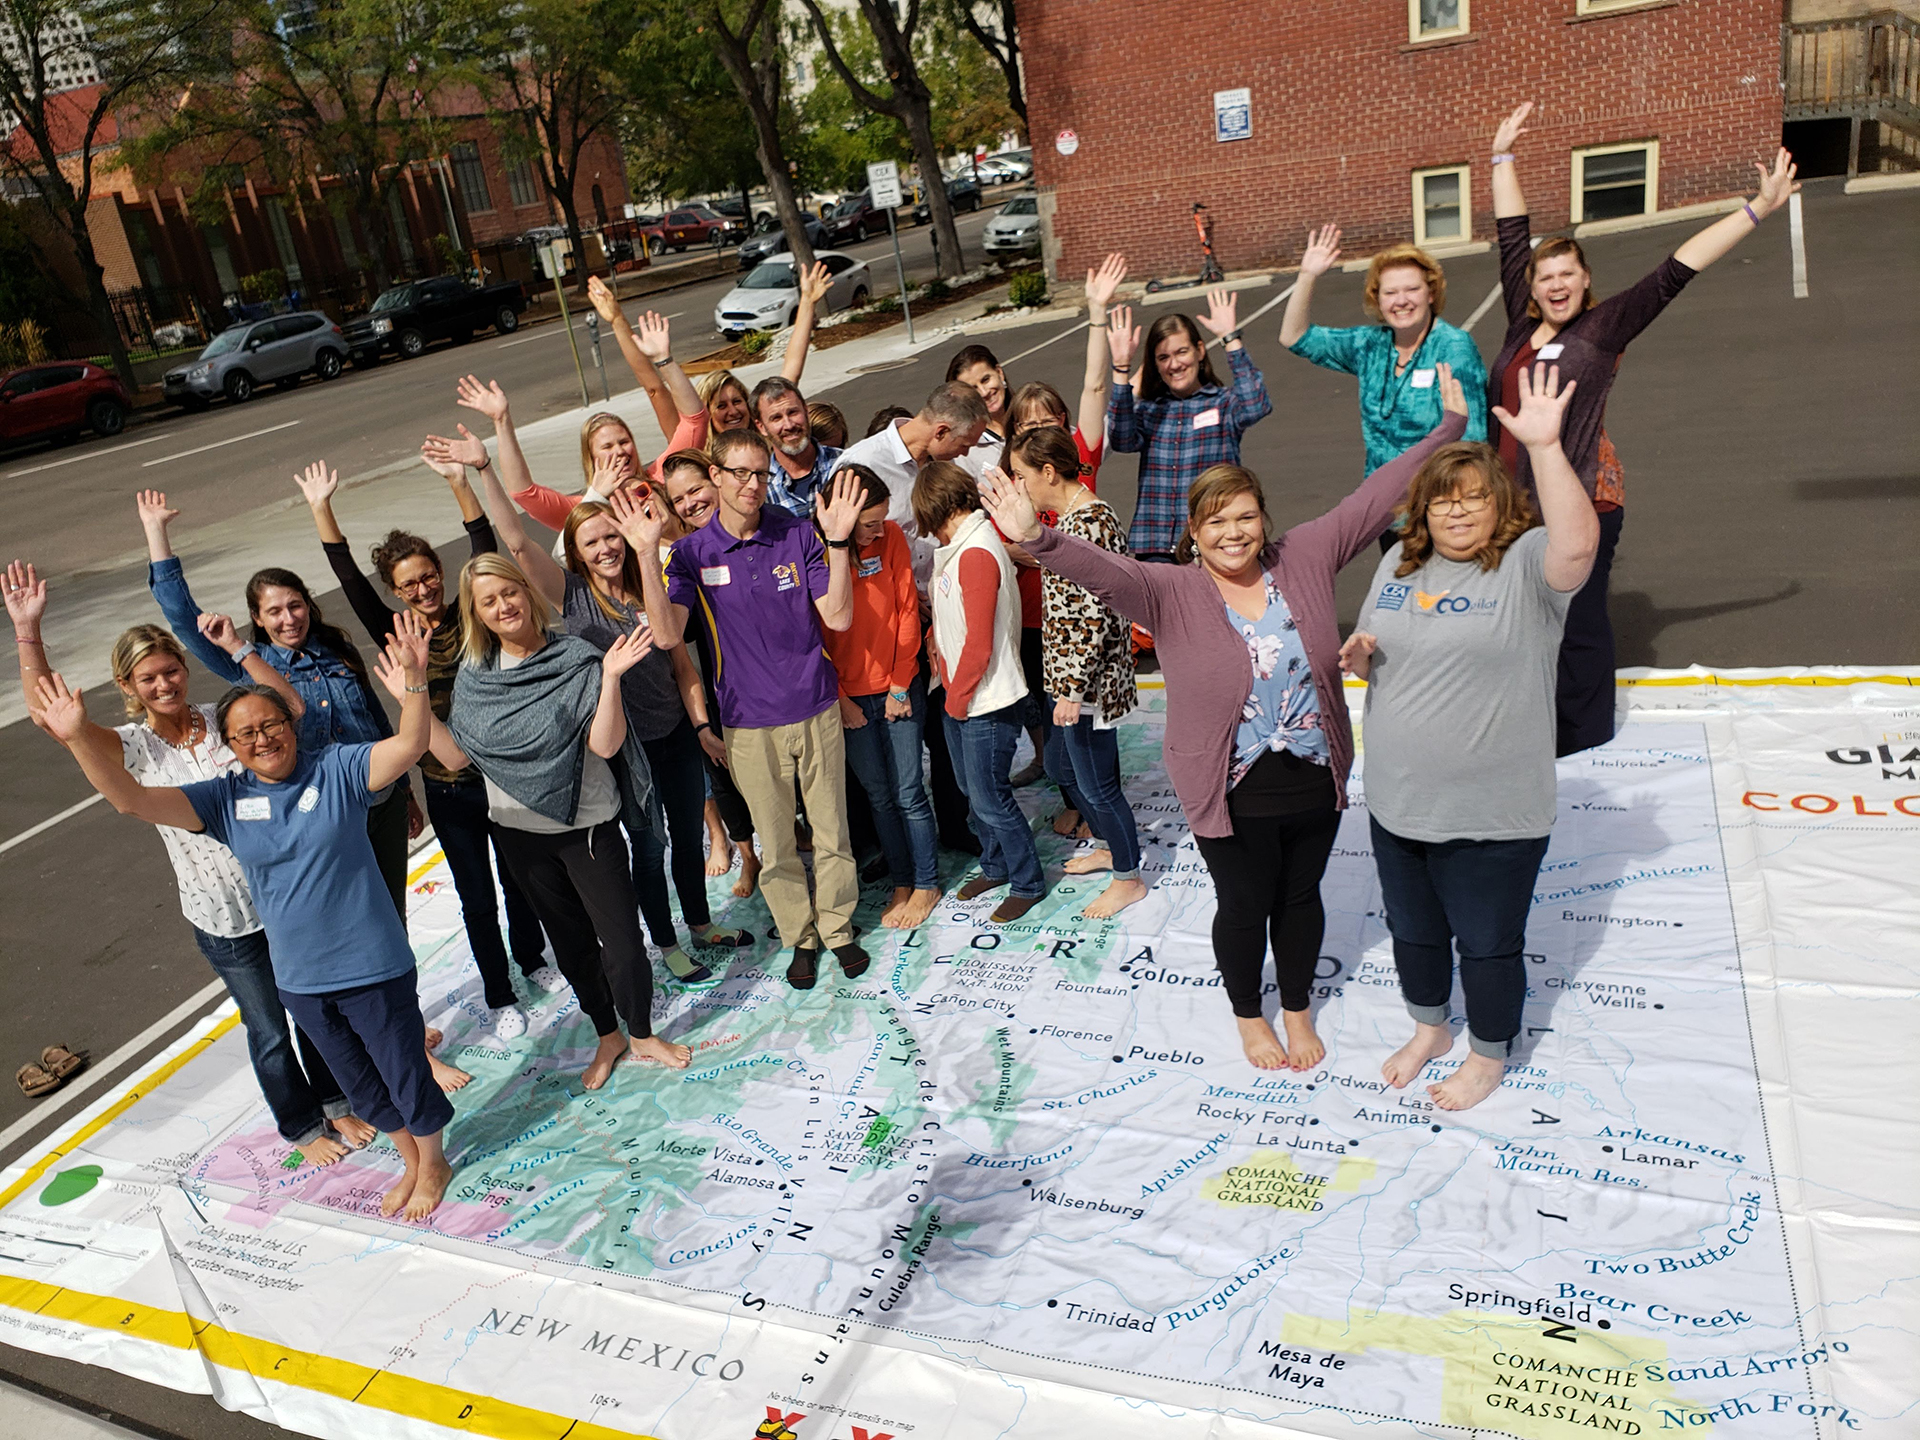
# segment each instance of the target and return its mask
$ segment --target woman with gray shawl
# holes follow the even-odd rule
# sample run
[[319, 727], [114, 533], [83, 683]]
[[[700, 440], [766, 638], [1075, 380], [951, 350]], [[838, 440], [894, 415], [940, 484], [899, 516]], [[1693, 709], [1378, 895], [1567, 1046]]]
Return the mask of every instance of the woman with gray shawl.
[[459, 586], [465, 645], [448, 722], [434, 721], [432, 751], [451, 770], [474, 764], [484, 778], [501, 856], [542, 920], [560, 968], [600, 1038], [583, 1078], [584, 1089], [603, 1087], [623, 1053], [678, 1069], [689, 1065], [690, 1049], [651, 1035], [653, 979], [619, 822], [624, 785], [635, 814], [650, 814], [652, 781], [644, 753], [627, 728], [620, 678], [652, 650], [651, 632], [640, 626], [601, 652], [586, 641], [552, 630], [552, 610], [513, 560], [484, 553], [465, 566]]

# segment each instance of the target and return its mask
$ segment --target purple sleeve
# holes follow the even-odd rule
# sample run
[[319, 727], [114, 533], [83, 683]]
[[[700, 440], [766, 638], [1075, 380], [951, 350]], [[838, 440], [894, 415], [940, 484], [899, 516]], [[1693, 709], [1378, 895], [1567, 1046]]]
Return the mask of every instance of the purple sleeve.
[[805, 570], [810, 594], [817, 600], [826, 596], [830, 583], [830, 571], [821, 537], [811, 524], [804, 524], [800, 527], [801, 533], [800, 551], [802, 564]]
[[1500, 261], [1500, 281], [1509, 330], [1533, 320], [1528, 311], [1530, 296], [1528, 277], [1532, 253], [1529, 217], [1524, 215], [1498, 218], [1496, 224]]
[[[1444, 411], [1440, 422], [1424, 439], [1368, 476], [1357, 489], [1323, 515], [1292, 528], [1284, 537], [1288, 545], [1304, 547], [1308, 553], [1324, 553], [1329, 560], [1335, 573], [1382, 534], [1396, 505], [1404, 498], [1411, 480], [1435, 449], [1459, 439], [1466, 429], [1467, 417]], [[1278, 546], [1269, 545], [1260, 557], [1263, 568], [1272, 567]]]
[[1579, 332], [1582, 338], [1602, 350], [1618, 354], [1672, 301], [1698, 272], [1670, 255], [1660, 266], [1629, 288], [1608, 298], [1582, 317]]
[[677, 544], [670, 553], [666, 570], [667, 593], [670, 602], [697, 614], [700, 610], [700, 598], [695, 565], [686, 556], [686, 546]]
[[1171, 579], [1181, 567], [1162, 565], [1149, 565], [1063, 533], [1053, 526], [1043, 526], [1041, 535], [1025, 545], [1030, 555], [1044, 568], [1085, 588], [1123, 617], [1153, 630], [1159, 629], [1160, 582]]

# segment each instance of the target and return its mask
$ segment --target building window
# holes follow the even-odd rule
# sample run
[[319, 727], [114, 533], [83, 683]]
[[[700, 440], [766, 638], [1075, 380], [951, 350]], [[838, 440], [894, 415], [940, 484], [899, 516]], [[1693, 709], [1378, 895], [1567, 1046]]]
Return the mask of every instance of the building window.
[[467, 141], [454, 144], [449, 151], [457, 186], [469, 212], [491, 211], [493, 206], [477, 142]]
[[1571, 213], [1575, 224], [1653, 213], [1657, 208], [1658, 141], [1645, 141], [1576, 149], [1572, 154]]
[[1581, 15], [1602, 14], [1620, 10], [1636, 9], [1663, 2], [1663, 0], [1576, 0], [1576, 13]]
[[1462, 165], [1415, 171], [1412, 178], [1414, 230], [1415, 243], [1421, 246], [1469, 240], [1472, 234], [1470, 203], [1470, 166]]
[[1410, 42], [1416, 42], [1466, 34], [1470, 29], [1469, 0], [1408, 0]]
[[271, 233], [280, 261], [280, 266], [291, 282], [297, 283], [301, 281], [303, 274], [288, 217], [285, 201], [279, 197], [269, 197], [264, 203]]
[[541, 186], [529, 162], [521, 158], [508, 164], [506, 171], [511, 201], [517, 207], [533, 206], [541, 202]]

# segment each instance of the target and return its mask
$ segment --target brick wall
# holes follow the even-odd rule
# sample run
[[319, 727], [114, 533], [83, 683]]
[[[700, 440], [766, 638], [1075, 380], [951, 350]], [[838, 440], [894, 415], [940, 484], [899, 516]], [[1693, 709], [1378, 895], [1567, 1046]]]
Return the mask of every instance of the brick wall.
[[[1752, 161], [1770, 154], [1781, 134], [1779, 0], [1669, 0], [1633, 10], [1576, 19], [1576, 0], [1473, 0], [1469, 37], [1409, 46], [1405, 5], [1396, 0], [1310, 5], [1294, 0], [1195, 0], [1173, 7], [1140, 0], [1023, 0], [1021, 21], [1036, 183], [1055, 202], [1050, 267], [1072, 281], [1109, 249], [1125, 249], [1135, 277], [1196, 272], [1200, 260], [1189, 211], [1204, 200], [1216, 221], [1215, 249], [1227, 270], [1297, 262], [1308, 224], [1337, 220], [1350, 257], [1412, 235], [1412, 171], [1471, 162], [1472, 234], [1491, 237], [1488, 143], [1501, 116], [1523, 99], [1539, 102], [1530, 133], [1519, 142], [1521, 172], [1537, 231], [1567, 223], [1572, 150], [1578, 146], [1659, 139], [1658, 207], [1665, 209], [1752, 188]], [[1213, 139], [1213, 92], [1243, 86], [1252, 89], [1252, 139], [1223, 143]], [[1059, 155], [1054, 137], [1068, 127], [1080, 137], [1075, 155]]]
[[[475, 245], [512, 239], [530, 229], [563, 221], [557, 206], [551, 206], [540, 181], [538, 161], [529, 161], [538, 197], [531, 205], [515, 206], [507, 177], [508, 168], [497, 130], [482, 120], [463, 123], [457, 138], [477, 144], [487, 179], [491, 208], [477, 211], [468, 203], [466, 219]], [[583, 227], [594, 227], [597, 222], [592, 190], [595, 184], [600, 185], [608, 219], [622, 219], [628, 194], [622, 153], [615, 137], [603, 132], [592, 137], [583, 149], [580, 173], [575, 186], [575, 200]]]

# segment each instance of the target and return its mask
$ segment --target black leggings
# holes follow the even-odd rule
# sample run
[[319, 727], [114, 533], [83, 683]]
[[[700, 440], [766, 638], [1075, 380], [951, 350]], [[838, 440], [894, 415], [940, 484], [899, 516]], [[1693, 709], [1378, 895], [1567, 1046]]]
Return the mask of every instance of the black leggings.
[[551, 834], [497, 827], [496, 841], [501, 855], [538, 915], [550, 941], [558, 968], [572, 987], [582, 1009], [602, 1038], [616, 1033], [623, 1018], [631, 1038], [650, 1038], [653, 975], [640, 924], [625, 842], [617, 819], [592, 827]]
[[1615, 645], [1608, 609], [1610, 570], [1624, 520], [1623, 509], [1600, 512], [1600, 543], [1590, 576], [1568, 607], [1558, 659], [1556, 691], [1557, 726], [1556, 755], [1562, 757], [1606, 743], [1614, 735], [1616, 694]]
[[1307, 1011], [1325, 919], [1319, 888], [1340, 823], [1340, 812], [1331, 805], [1281, 816], [1234, 816], [1234, 834], [1225, 838], [1195, 837], [1216, 889], [1217, 904], [1212, 933], [1217, 965], [1235, 1016], [1260, 1018], [1264, 962], [1270, 940], [1283, 1010]]

